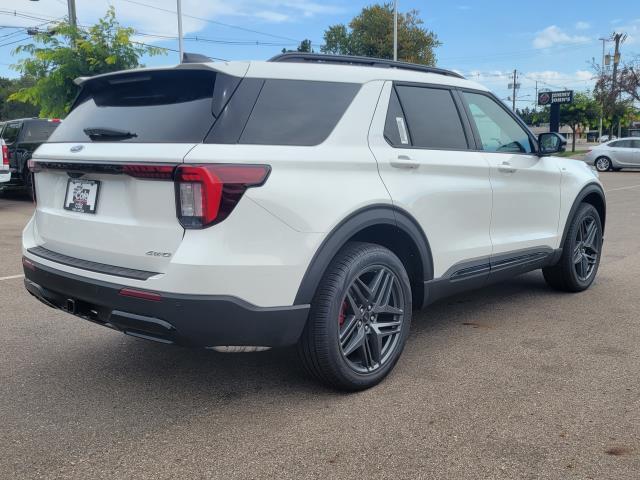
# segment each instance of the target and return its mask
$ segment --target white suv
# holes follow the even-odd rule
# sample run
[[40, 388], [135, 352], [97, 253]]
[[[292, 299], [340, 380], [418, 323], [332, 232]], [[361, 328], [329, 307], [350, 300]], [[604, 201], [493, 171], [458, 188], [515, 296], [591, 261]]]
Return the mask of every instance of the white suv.
[[293, 53], [264, 62], [184, 63], [176, 67], [119, 72], [77, 80], [83, 88], [69, 116], [32, 158], [37, 208], [22, 237], [26, 289], [49, 305], [134, 336], [164, 342], [231, 351], [298, 345], [304, 366], [319, 379], [340, 389], [359, 390], [376, 384], [393, 368], [407, 340], [412, 312], [448, 295], [541, 268], [550, 286], [571, 292], [585, 290], [593, 281], [599, 265], [605, 218], [605, 197], [596, 173], [583, 162], [548, 156], [563, 149], [562, 136], [545, 133], [538, 139], [487, 89], [450, 71], [383, 60]]

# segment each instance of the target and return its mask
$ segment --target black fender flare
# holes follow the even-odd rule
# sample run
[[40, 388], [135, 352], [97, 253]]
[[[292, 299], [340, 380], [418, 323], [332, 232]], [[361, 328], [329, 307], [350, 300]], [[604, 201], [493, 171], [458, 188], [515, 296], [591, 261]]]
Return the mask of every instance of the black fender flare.
[[[575, 215], [578, 208], [583, 202], [586, 197], [594, 193], [599, 196], [602, 201], [604, 210], [603, 211], [606, 215], [606, 199], [604, 191], [600, 185], [596, 183], [590, 183], [583, 187], [576, 197], [570, 210], [564, 225], [563, 233], [559, 248], [563, 248], [567, 236], [571, 221]], [[602, 223], [603, 234], [604, 234], [605, 216], [603, 214], [601, 219]]]
[[433, 278], [433, 263], [430, 245], [424, 232], [417, 222], [409, 213], [395, 206], [382, 204], [365, 207], [352, 213], [335, 227], [325, 238], [313, 257], [304, 275], [296, 295], [294, 305], [310, 304], [328, 265], [342, 247], [355, 235], [366, 228], [377, 225], [389, 225], [397, 228], [407, 235], [416, 245], [422, 264], [423, 277], [425, 281]]

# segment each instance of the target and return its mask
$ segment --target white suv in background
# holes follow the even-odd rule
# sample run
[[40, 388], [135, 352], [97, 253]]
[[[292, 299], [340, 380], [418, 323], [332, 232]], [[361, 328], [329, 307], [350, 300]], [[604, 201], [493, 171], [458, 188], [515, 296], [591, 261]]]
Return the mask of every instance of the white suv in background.
[[591, 286], [598, 268], [604, 230], [605, 197], [595, 172], [583, 162], [549, 156], [563, 149], [562, 137], [549, 133], [535, 139], [523, 123], [484, 87], [446, 70], [383, 60], [292, 53], [264, 62], [187, 62], [175, 67], [126, 71], [77, 80], [82, 89], [68, 118], [35, 153], [29, 165], [34, 173], [37, 208], [22, 237], [26, 289], [46, 304], [127, 334], [151, 340], [223, 350], [245, 350], [298, 344], [303, 364], [316, 378], [339, 389], [358, 390], [377, 384], [395, 365], [407, 340], [412, 313], [445, 296], [540, 268], [551, 287], [575, 293]]

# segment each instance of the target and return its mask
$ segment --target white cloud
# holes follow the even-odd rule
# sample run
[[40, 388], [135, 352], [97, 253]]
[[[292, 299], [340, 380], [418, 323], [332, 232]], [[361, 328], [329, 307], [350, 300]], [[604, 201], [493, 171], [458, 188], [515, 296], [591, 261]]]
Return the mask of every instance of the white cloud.
[[254, 15], [259, 18], [271, 22], [278, 23], [288, 21], [292, 18], [289, 15], [274, 11], [268, 10], [262, 11], [256, 11]]
[[575, 24], [575, 28], [578, 30], [586, 30], [590, 28], [591, 27], [590, 23], [583, 21], [579, 21]]
[[[640, 18], [632, 20], [625, 24], [620, 26], [616, 27], [616, 31], [626, 33], [627, 37], [624, 44], [627, 45], [632, 45], [640, 43]], [[624, 55], [624, 49], [623, 52]]]
[[[309, 0], [183, 0], [183, 28], [185, 35], [203, 30], [208, 22], [187, 15], [233, 24], [246, 24], [247, 18], [262, 22], [278, 23], [316, 16], [343, 12], [344, 8], [334, 0], [323, 4]], [[103, 15], [111, 4], [115, 7], [117, 17], [121, 24], [133, 27], [140, 31], [167, 35], [177, 35], [176, 8], [176, 0], [136, 0], [132, 3], [124, 0], [93, 0], [75, 2], [79, 24], [90, 25]], [[0, 15], [0, 23], [5, 25], [26, 26], [33, 26], [44, 23], [47, 19], [61, 19], [67, 15], [66, 1], [43, 0], [36, 2], [22, 1], [18, 7], [15, 0], [0, 0], [0, 10], [17, 10], [33, 18], [25, 18], [17, 16]], [[237, 31], [231, 30], [220, 30], [220, 37], [228, 36]], [[274, 29], [273, 34], [287, 35]], [[268, 28], [257, 29], [272, 32]], [[146, 4], [157, 8], [142, 5]]]
[[555, 25], [552, 25], [537, 33], [533, 41], [533, 47], [537, 49], [554, 47], [556, 45], [571, 44], [588, 42], [590, 38], [586, 36], [578, 35], [570, 35]]

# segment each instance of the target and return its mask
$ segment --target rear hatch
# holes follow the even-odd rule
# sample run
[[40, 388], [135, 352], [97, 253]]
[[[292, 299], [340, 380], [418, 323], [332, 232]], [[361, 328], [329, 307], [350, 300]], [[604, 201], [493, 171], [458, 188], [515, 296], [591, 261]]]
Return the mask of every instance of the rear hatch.
[[183, 161], [188, 152], [205, 137], [215, 120], [212, 99], [217, 95], [229, 95], [215, 88], [219, 74], [206, 67], [198, 68], [187, 68], [126, 72], [93, 78], [85, 82], [70, 114], [55, 131], [46, 143], [35, 152], [31, 164], [34, 174], [37, 205], [35, 221], [36, 240], [44, 249], [81, 260], [151, 272], [164, 273], [183, 236], [184, 230], [176, 216], [175, 188], [171, 178], [172, 169]]

